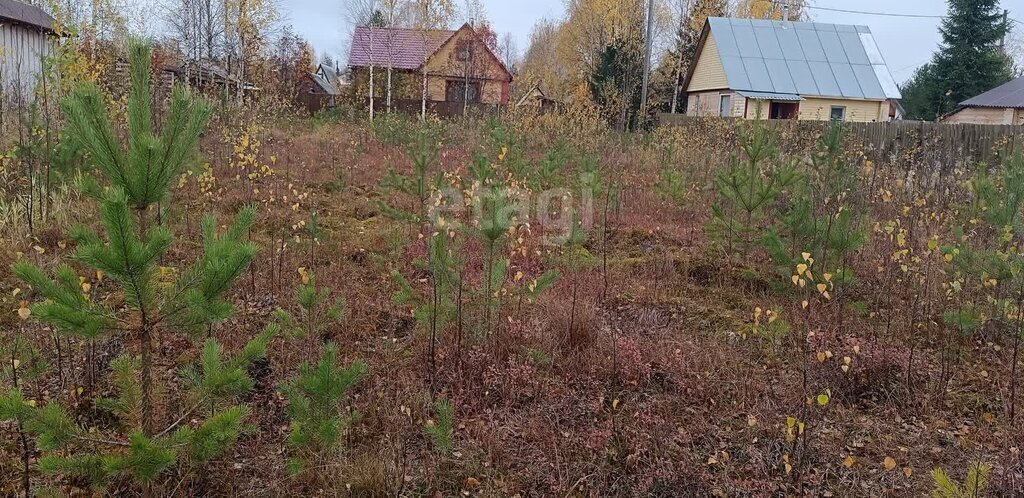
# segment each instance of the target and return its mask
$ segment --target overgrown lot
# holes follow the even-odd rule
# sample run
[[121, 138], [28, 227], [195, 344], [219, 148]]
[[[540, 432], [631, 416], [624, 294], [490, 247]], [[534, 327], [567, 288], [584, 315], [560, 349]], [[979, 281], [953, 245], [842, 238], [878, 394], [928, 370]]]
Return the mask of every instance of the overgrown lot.
[[[611, 134], [585, 113], [424, 124], [384, 114], [371, 125], [359, 120], [215, 116], [168, 182], [168, 196], [134, 194], [90, 148], [52, 194], [52, 209], [32, 223], [9, 202], [4, 214], [3, 289], [2, 490], [12, 495], [26, 486], [42, 495], [308, 496], [922, 496], [949, 475], [947, 489], [987, 478], [986, 493], [1012, 497], [1024, 489], [1019, 447], [1022, 430], [1015, 383], [1022, 320], [1024, 160], [1006, 150], [998, 163], [937, 168], [904, 160], [882, 162], [845, 144], [841, 128], [832, 128], [797, 152], [779, 153], [779, 138], [757, 125], [745, 126], [737, 150], [713, 148], [688, 130], [664, 128], [637, 135]], [[128, 148], [139, 133], [131, 105], [113, 114], [113, 141]], [[117, 256], [121, 247], [155, 251], [148, 259]], [[157, 131], [171, 130], [172, 111], [157, 112]], [[153, 306], [166, 321], [141, 312]]]

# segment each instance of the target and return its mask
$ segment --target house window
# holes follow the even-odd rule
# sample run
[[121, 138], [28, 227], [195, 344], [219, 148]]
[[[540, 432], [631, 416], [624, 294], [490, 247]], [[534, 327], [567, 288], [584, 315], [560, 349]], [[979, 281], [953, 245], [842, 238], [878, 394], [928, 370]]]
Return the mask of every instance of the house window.
[[830, 115], [830, 119], [834, 121], [845, 121], [845, 117], [846, 107], [844, 106], [831, 106]]
[[699, 117], [700, 115], [700, 94], [696, 94], [694, 97], [694, 111], [693, 115]]
[[769, 105], [769, 119], [777, 120], [780, 119], [798, 119], [799, 113], [799, 102], [779, 101], [771, 101]]
[[472, 55], [471, 44], [467, 41], [463, 40], [457, 44], [455, 52], [456, 59], [463, 62], [468, 61], [472, 59]]
[[462, 102], [464, 101], [474, 103], [480, 101], [480, 82], [468, 82], [461, 80], [448, 80], [446, 84], [446, 100], [452, 102]]
[[720, 98], [719, 116], [723, 117], [727, 117], [731, 116], [731, 95], [721, 95]]

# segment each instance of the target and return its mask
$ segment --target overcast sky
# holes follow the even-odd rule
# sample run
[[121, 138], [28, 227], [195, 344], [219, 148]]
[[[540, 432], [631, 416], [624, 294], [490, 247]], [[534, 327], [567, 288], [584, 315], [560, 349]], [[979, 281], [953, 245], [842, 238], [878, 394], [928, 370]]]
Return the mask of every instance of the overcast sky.
[[[847, 24], [862, 24], [870, 27], [896, 81], [901, 83], [911, 76], [915, 68], [928, 61], [940, 40], [938, 28], [941, 19], [867, 15], [811, 9], [809, 14], [814, 21]], [[318, 53], [327, 53], [337, 58], [344, 59], [348, 34], [352, 28], [346, 23], [341, 0], [282, 0], [281, 9], [296, 31], [311, 42]], [[563, 0], [482, 0], [489, 18], [498, 34], [512, 33], [521, 52], [528, 47], [531, 28], [539, 19], [560, 19], [564, 13]], [[940, 0], [811, 0], [811, 6], [872, 12], [940, 16], [945, 14], [947, 2]], [[1002, 0], [1002, 6], [1010, 11], [1010, 17], [1024, 21], [1024, 0]], [[458, 7], [464, 0], [453, 0]]]

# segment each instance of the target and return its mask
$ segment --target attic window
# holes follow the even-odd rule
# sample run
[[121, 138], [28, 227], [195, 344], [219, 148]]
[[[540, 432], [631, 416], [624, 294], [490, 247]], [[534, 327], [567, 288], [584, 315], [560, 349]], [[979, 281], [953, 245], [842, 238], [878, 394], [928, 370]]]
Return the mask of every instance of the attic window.
[[456, 59], [463, 62], [468, 61], [472, 59], [472, 52], [470, 44], [465, 42], [462, 42], [456, 45]]

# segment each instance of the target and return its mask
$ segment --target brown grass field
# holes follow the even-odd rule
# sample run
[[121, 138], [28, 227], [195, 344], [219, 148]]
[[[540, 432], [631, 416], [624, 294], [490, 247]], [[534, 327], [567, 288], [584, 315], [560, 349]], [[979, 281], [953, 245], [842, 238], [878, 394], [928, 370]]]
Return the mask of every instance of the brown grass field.
[[[497, 248], [510, 267], [495, 294], [494, 317], [485, 318], [485, 306], [467, 298], [463, 316], [437, 330], [433, 361], [429, 323], [418, 322], [410, 306], [396, 302], [396, 272], [427, 296], [433, 283], [425, 261], [431, 227], [385, 217], [377, 201], [416, 211], [419, 201], [379, 186], [389, 170], [412, 172], [404, 130], [417, 127], [393, 119], [374, 126], [343, 120], [307, 119], [210, 124], [190, 172], [182, 176], [161, 219], [176, 239], [163, 268], [194, 259], [201, 249], [199, 219], [207, 211], [227, 218], [248, 203], [257, 206], [260, 219], [249, 235], [261, 250], [231, 292], [236, 315], [209, 332], [234, 352], [272, 320], [275, 308], [293, 309], [301, 269], [347, 303], [344, 318], [313, 337], [275, 337], [264, 360], [249, 370], [257, 384], [248, 397], [251, 427], [228, 453], [198, 472], [168, 472], [154, 486], [159, 496], [925, 496], [933, 490], [932, 469], [942, 468], [960, 483], [974, 461], [992, 464], [987, 494], [1012, 497], [1024, 493], [1021, 416], [1009, 420], [1013, 334], [995, 320], [986, 320], [971, 334], [958, 334], [942, 321], [954, 272], [926, 254], [932, 234], [946, 243], [959, 206], [967, 204], [970, 169], [956, 167], [941, 175], [912, 160], [872, 161], [870, 152], [847, 151], [856, 171], [855, 201], [864, 208], [866, 241], [844, 261], [857, 277], [828, 299], [813, 297], [805, 310], [787, 275], [780, 275], [761, 249], [731, 255], [705, 231], [716, 196], [714, 177], [733, 153], [677, 129], [661, 128], [644, 135], [621, 135], [574, 126], [569, 116], [507, 123], [520, 137], [514, 144], [488, 138], [487, 122], [435, 124], [441, 146], [430, 171], [465, 177], [474, 154], [482, 154], [513, 186], [518, 181], [503, 169], [512, 155], [535, 165], [560, 137], [596, 160], [605, 192], [593, 200], [592, 220], [579, 250], [544, 243], [545, 224], [521, 219]], [[303, 361], [315, 361], [327, 341], [337, 344], [344, 362], [361, 358], [370, 371], [348, 396], [345, 409], [360, 413], [339, 445], [300, 477], [287, 474], [289, 423], [285, 399], [277, 389]], [[133, 343], [114, 336], [96, 343], [97, 382], [88, 382], [84, 343], [18, 317], [20, 281], [0, 270], [3, 334], [27, 336], [52, 366], [47, 373], [22, 389], [35, 401], [63, 403], [82, 425], [105, 428], [110, 421], [89, 402], [92, 395], [109, 394], [108, 363]], [[71, 222], [96, 223], [92, 199], [70, 193], [52, 219], [26, 234], [24, 227], [5, 232], [0, 269], [23, 257], [50, 268], [70, 255], [67, 230]], [[157, 331], [158, 418], [172, 422], [183, 409], [175, 397], [178, 367], [196, 360], [202, 342], [167, 327]], [[0, 494], [14, 495], [21, 484], [20, 448], [13, 427], [6, 423], [0, 442]], [[454, 449], [447, 454], [437, 452], [423, 430], [434, 416], [431, 402], [442, 397], [454, 405]], [[485, 249], [465, 236], [459, 250], [466, 282], [482, 282]], [[656, 187], [669, 167], [684, 172], [685, 202], [661, 198]], [[79, 497], [91, 494], [80, 481], [33, 472], [33, 483]], [[561, 276], [533, 302], [512, 292], [551, 268]], [[773, 335], [755, 310], [773, 310], [789, 327]], [[111, 299], [109, 282], [86, 274], [94, 299]], [[552, 182], [574, 189], [578, 165], [575, 159]], [[903, 233], [912, 256], [902, 264], [889, 222]], [[132, 495], [138, 490], [125, 478], [97, 494]], [[964, 286], [977, 297], [986, 289], [967, 275]], [[305, 227], [315, 212], [320, 234], [313, 241]]]

